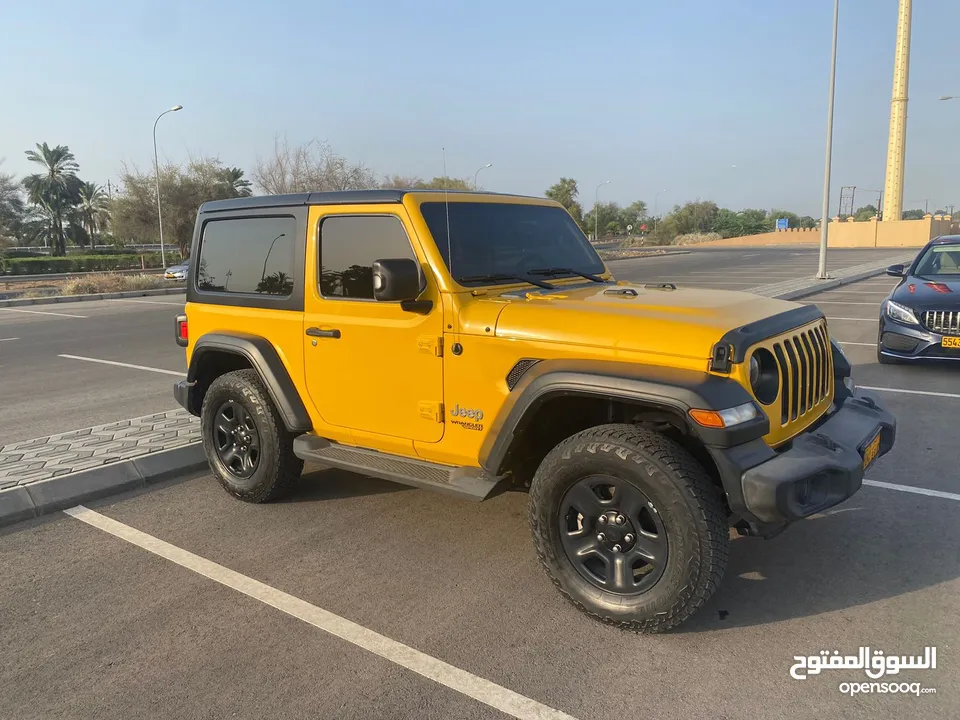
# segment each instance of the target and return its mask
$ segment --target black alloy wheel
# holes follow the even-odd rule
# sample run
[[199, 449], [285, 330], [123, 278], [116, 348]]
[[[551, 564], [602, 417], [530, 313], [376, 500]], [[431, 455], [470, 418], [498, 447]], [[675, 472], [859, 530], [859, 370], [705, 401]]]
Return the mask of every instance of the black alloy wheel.
[[221, 405], [217, 411], [215, 421], [214, 443], [217, 454], [226, 469], [236, 478], [245, 480], [252, 476], [259, 464], [261, 448], [260, 436], [253, 418], [241, 404], [229, 399]]
[[662, 575], [667, 562], [668, 550], [667, 535], [658, 511], [646, 495], [632, 484], [615, 477], [604, 475], [591, 475], [576, 482], [564, 495], [559, 507], [559, 525], [562, 545], [567, 558], [581, 576], [593, 585], [606, 591], [624, 595], [642, 594], [655, 585]]

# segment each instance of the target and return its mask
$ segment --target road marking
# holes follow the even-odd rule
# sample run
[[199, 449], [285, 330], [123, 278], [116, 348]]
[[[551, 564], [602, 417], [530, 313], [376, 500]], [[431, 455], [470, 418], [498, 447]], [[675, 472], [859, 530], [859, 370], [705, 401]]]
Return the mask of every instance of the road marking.
[[827, 316], [825, 320], [832, 321], [847, 321], [864, 322], [868, 322], [879, 323], [879, 318], [863, 318], [841, 317], [831, 317]]
[[19, 338], [13, 337], [9, 338], [0, 338], [0, 342], [11, 341], [19, 340]]
[[832, 290], [830, 291], [825, 291], [825, 294], [829, 293], [833, 295], [838, 294], [849, 294], [872, 295], [885, 295], [889, 294], [889, 291], [858, 291], [836, 290]]
[[128, 302], [133, 303], [148, 304], [172, 306], [183, 306], [185, 302], [171, 302], [157, 301], [133, 299], [113, 298], [107, 300], [113, 302]]
[[857, 387], [861, 389], [879, 392], [885, 392], [903, 394], [907, 394], [938, 397], [960, 399], [960, 394], [904, 389], [864, 386], [858, 385]]
[[822, 304], [863, 305], [879, 307], [879, 304], [874, 302], [864, 302], [820, 300], [818, 301], [804, 301], [800, 304]]
[[64, 358], [109, 365], [147, 371], [183, 377], [186, 373], [138, 365], [100, 359], [64, 354], [60, 354], [59, 357]]
[[291, 595], [79, 505], [63, 511], [78, 520], [265, 604], [398, 665], [520, 720], [575, 720], [573, 717], [417, 650]]
[[863, 484], [865, 485], [914, 494], [953, 500], [960, 501], [960, 494], [946, 492], [884, 482], [864, 479]]
[[86, 319], [88, 316], [47, 311], [42, 311], [28, 310], [9, 308], [0, 308], [0, 310], [11, 312], [15, 312], [31, 314], [36, 314], [54, 316]]
[[876, 347], [876, 343], [849, 342], [841, 341], [836, 341], [839, 343], [837, 344], [846, 345], [862, 346], [869, 347]]

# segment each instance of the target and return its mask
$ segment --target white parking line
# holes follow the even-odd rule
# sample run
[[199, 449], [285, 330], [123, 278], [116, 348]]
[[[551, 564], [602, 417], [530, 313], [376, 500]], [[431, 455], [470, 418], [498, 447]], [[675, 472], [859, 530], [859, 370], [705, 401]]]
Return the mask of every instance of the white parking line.
[[885, 295], [889, 294], [889, 290], [877, 291], [858, 291], [837, 290], [833, 291], [825, 291], [824, 295], [828, 293], [832, 295], [839, 294], [866, 295]]
[[848, 342], [841, 341], [835, 341], [841, 345], [849, 345], [870, 347], [875, 348], [877, 343]]
[[89, 525], [276, 609], [411, 671], [520, 720], [576, 720], [569, 715], [433, 657], [312, 604], [86, 508], [79, 505], [63, 512]]
[[134, 299], [118, 298], [108, 299], [111, 302], [123, 302], [143, 304], [148, 304], [172, 306], [183, 306], [186, 302], [171, 302], [157, 301]]
[[9, 338], [0, 338], [0, 342], [11, 341], [19, 340], [19, 338], [13, 337]]
[[933, 497], [960, 501], [960, 494], [946, 492], [884, 482], [864, 479], [863, 484], [865, 485], [903, 492]]
[[885, 392], [901, 394], [907, 394], [960, 399], [960, 394], [904, 389], [880, 387], [863, 386], [859, 385], [857, 387], [861, 389], [879, 392]]
[[28, 310], [9, 308], [0, 308], [0, 310], [9, 312], [44, 315], [75, 318], [87, 318], [88, 316], [73, 314], [61, 313], [49, 311], [42, 311]]
[[879, 323], [879, 318], [864, 318], [842, 317], [833, 317], [827, 316], [825, 320], [832, 321], [845, 321], [864, 322], [868, 322]]
[[186, 373], [138, 365], [100, 359], [64, 354], [60, 354], [58, 357], [96, 363], [147, 371], [183, 377]]
[[830, 304], [853, 305], [862, 305], [879, 307], [879, 304], [875, 302], [866, 302], [844, 301], [816, 300], [809, 301], [804, 301], [800, 304]]

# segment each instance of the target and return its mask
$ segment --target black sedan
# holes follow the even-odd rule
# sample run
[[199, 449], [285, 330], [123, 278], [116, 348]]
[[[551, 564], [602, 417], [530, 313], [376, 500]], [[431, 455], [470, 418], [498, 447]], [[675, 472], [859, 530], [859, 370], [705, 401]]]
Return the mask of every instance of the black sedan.
[[931, 359], [960, 361], [960, 235], [935, 238], [923, 248], [909, 267], [895, 265], [887, 268], [887, 274], [902, 279], [882, 304], [878, 340], [878, 361], [884, 365], [912, 360]]

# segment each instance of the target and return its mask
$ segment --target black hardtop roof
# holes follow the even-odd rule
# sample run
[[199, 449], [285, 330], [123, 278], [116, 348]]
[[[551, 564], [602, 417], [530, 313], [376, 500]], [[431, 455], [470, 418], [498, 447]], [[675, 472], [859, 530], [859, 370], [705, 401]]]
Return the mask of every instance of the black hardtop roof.
[[[372, 190], [360, 190], [313, 192], [245, 197], [204, 202], [198, 210], [202, 213], [247, 209], [312, 205], [383, 204], [400, 203], [407, 193], [433, 193], [444, 192], [440, 189], [374, 189]], [[497, 195], [505, 197], [534, 197], [513, 194], [479, 191], [447, 190], [448, 195]]]
[[945, 244], [960, 244], [960, 235], [944, 235], [933, 239], [930, 243], [934, 245]]

